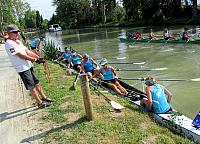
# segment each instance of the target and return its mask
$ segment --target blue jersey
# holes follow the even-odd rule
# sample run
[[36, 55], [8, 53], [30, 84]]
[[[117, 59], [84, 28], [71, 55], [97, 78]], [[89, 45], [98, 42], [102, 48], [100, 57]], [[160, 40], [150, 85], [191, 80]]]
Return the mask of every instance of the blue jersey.
[[111, 66], [110, 67], [109, 65], [108, 70], [108, 71], [104, 69], [106, 68], [102, 68], [102, 73], [104, 81], [105, 80], [110, 80], [114, 79], [114, 77]]
[[149, 87], [153, 88], [152, 89], [152, 100], [153, 102], [152, 106], [155, 113], [163, 113], [167, 112], [170, 108], [170, 107], [169, 103], [168, 103], [165, 95], [163, 86], [162, 86], [158, 84], [155, 84]]
[[84, 66], [85, 72], [93, 71], [95, 69], [93, 64], [91, 60], [90, 59], [89, 57], [87, 62], [83, 60], [82, 61], [82, 62]]
[[31, 43], [31, 47], [36, 47], [37, 46], [38, 38], [34, 38], [34, 39]]
[[68, 53], [64, 52], [64, 59], [69, 61], [71, 57], [71, 53], [69, 51]]
[[81, 58], [79, 56], [73, 57], [72, 55], [72, 61], [73, 65], [76, 65], [81, 63]]

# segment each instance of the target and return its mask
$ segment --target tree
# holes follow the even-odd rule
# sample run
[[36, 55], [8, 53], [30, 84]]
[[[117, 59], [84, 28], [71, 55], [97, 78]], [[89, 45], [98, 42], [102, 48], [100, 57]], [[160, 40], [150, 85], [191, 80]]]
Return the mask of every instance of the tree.
[[26, 27], [29, 28], [36, 28], [36, 12], [32, 10], [28, 10], [25, 14], [25, 19], [24, 17]]

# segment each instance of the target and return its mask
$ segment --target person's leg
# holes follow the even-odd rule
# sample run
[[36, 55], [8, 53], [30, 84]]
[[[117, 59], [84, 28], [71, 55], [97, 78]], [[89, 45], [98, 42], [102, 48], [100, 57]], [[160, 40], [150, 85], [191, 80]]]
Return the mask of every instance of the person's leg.
[[118, 81], [116, 81], [115, 84], [120, 91], [122, 93], [124, 94], [122, 95], [126, 95], [128, 93], [125, 88], [120, 85]]
[[30, 90], [31, 95], [37, 100], [38, 104], [41, 104], [42, 102], [42, 101], [38, 96], [36, 88], [34, 86], [34, 88]]
[[144, 107], [148, 106], [148, 99], [147, 98], [143, 98], [140, 102], [140, 105]]
[[107, 85], [120, 95], [123, 96], [124, 94], [119, 90], [115, 84], [111, 83], [107, 83]]
[[42, 99], [46, 99], [46, 97], [39, 83], [37, 85], [36, 83], [36, 88], [37, 92], [41, 95]]

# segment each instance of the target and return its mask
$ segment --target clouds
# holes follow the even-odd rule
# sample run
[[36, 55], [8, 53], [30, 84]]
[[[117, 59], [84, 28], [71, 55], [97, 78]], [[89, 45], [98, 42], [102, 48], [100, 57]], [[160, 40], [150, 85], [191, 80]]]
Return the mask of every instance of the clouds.
[[31, 8], [34, 10], [38, 10], [42, 16], [43, 18], [44, 19], [48, 19], [48, 21], [54, 12], [55, 14], [55, 8], [56, 7], [52, 6], [51, 0], [39, 0], [41, 1], [37, 0], [25, 0], [26, 2], [30, 4]]

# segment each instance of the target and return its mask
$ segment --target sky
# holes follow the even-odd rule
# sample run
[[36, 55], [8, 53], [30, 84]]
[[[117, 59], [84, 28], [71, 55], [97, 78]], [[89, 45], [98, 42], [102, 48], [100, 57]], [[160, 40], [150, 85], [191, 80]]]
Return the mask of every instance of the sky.
[[38, 10], [42, 16], [44, 18], [42, 19], [47, 19], [49, 20], [52, 16], [53, 13], [55, 13], [55, 7], [51, 5], [53, 4], [50, 2], [53, 0], [23, 0], [26, 2], [30, 4], [32, 10]]

